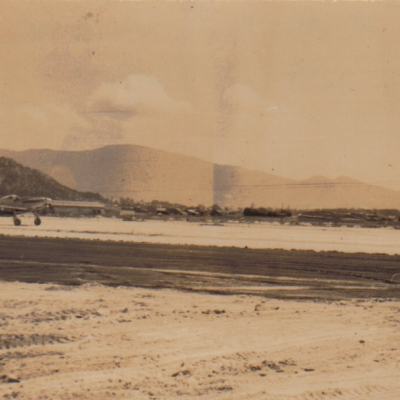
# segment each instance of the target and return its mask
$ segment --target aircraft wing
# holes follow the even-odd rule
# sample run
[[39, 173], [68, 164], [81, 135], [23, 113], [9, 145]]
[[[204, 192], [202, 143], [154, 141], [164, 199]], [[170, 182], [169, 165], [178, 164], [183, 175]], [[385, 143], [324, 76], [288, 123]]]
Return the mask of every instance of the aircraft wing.
[[5, 211], [10, 212], [17, 211], [15, 212], [22, 211], [29, 211], [28, 208], [24, 207], [20, 207], [7, 205], [0, 205], [0, 211]]

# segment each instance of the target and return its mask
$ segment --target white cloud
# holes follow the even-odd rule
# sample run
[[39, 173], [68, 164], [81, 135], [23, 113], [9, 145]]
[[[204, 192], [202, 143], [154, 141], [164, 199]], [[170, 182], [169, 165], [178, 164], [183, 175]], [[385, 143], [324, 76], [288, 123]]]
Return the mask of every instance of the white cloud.
[[168, 94], [156, 77], [144, 75], [130, 75], [120, 82], [108, 83], [103, 83], [94, 93], [92, 99], [92, 108], [95, 112], [104, 113], [104, 115], [121, 118], [131, 117], [137, 115], [144, 115], [162, 113], [172, 113], [188, 111], [191, 108], [187, 102], [176, 100]]
[[46, 112], [41, 108], [32, 106], [22, 107], [21, 113], [25, 114], [28, 118], [32, 118], [34, 122], [38, 122], [44, 124], [48, 123], [48, 116]]
[[41, 148], [62, 148], [67, 137], [75, 130], [83, 130], [88, 128], [88, 124], [85, 118], [83, 118], [68, 105], [44, 104], [29, 104], [19, 107], [1, 108], [0, 115], [2, 114], [3, 148], [16, 149]]
[[244, 84], [235, 84], [226, 90], [225, 95], [225, 99], [236, 111], [244, 113], [255, 114], [253, 113], [260, 114], [267, 112], [275, 111], [279, 108], [277, 106], [269, 104], [262, 96], [260, 96], [256, 90], [249, 86]]

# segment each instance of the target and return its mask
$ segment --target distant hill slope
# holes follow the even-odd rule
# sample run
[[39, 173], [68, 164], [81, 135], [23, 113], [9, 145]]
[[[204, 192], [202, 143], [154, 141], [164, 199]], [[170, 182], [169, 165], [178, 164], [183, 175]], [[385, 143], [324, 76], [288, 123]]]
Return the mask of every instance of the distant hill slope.
[[[231, 205], [243, 204], [248, 205], [254, 204], [269, 207], [289, 207], [293, 209], [310, 209], [353, 208], [376, 209], [400, 209], [400, 192], [390, 189], [367, 184], [348, 177], [340, 177], [332, 179], [321, 176], [316, 176], [306, 180], [297, 181], [273, 176], [269, 174], [236, 167], [228, 167], [222, 168], [216, 167], [219, 185], [224, 186], [220, 191], [223, 196], [222, 204]], [[230, 169], [232, 173], [227, 173]]]
[[13, 158], [22, 164], [46, 173], [64, 185], [80, 191], [96, 192], [108, 198], [130, 197], [136, 200], [165, 200], [170, 202], [191, 205], [216, 203], [222, 206], [244, 207], [249, 206], [278, 207], [282, 206], [301, 209], [324, 208], [400, 208], [400, 192], [363, 183], [347, 177], [332, 179], [319, 176], [302, 181], [293, 180], [266, 173], [233, 166], [218, 165], [195, 158], [135, 145], [113, 145], [89, 151], [73, 151], [31, 150], [19, 152], [0, 150], [0, 155]]
[[31, 150], [20, 152], [0, 151], [0, 155], [11, 157], [24, 165], [44, 171], [62, 184], [80, 191], [86, 191], [97, 192], [108, 198], [130, 197], [136, 200], [165, 200], [175, 203], [196, 205], [200, 203], [213, 204], [213, 164], [195, 158], [170, 153], [140, 146], [126, 145], [115, 145], [89, 151], [75, 152], [71, 151]]
[[10, 194], [15, 194], [22, 197], [36, 196], [67, 200], [103, 200], [100, 195], [93, 193], [82, 193], [62, 185], [47, 175], [37, 170], [26, 167], [9, 158], [4, 157], [0, 157], [0, 196], [4, 196]]

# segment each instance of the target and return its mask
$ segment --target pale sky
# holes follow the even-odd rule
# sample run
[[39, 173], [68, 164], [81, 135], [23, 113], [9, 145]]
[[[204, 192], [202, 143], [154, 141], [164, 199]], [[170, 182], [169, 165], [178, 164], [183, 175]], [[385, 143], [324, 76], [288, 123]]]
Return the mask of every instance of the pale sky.
[[192, 2], [34, 1], [6, 1], [0, 1], [0, 98], [1, 148], [16, 150], [39, 148], [70, 150], [92, 149], [111, 144], [136, 144], [197, 157], [212, 162], [242, 166], [296, 179], [303, 179], [318, 175], [333, 177], [344, 175], [400, 190], [400, 2], [274, 2], [250, 1]]

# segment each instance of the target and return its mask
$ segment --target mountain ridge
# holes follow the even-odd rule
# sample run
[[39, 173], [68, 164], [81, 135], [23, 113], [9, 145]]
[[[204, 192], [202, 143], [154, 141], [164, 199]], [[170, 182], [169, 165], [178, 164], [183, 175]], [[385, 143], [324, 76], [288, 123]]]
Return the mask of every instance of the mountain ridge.
[[317, 175], [304, 180], [296, 180], [261, 171], [247, 169], [243, 167], [218, 164], [204, 161], [199, 158], [136, 145], [110, 145], [91, 150], [71, 151], [62, 151], [46, 149], [17, 151], [0, 149], [0, 156], [7, 156], [26, 166], [45, 172], [63, 185], [79, 191], [99, 192], [104, 197], [118, 199], [122, 196], [145, 201], [160, 200], [183, 204], [194, 205], [200, 204], [209, 205], [214, 204], [231, 207], [244, 207], [252, 205], [268, 207], [288, 207], [301, 209], [322, 208], [397, 208], [400, 204], [400, 192], [390, 189], [364, 183], [347, 176], [332, 178]]
[[74, 190], [62, 185], [46, 174], [37, 170], [22, 165], [10, 158], [4, 157], [0, 157], [0, 196], [15, 194], [22, 197], [36, 197], [36, 196], [52, 198], [54, 200], [67, 200], [82, 201], [80, 200], [100, 201], [104, 200], [101, 196], [95, 193], [84, 193]]

